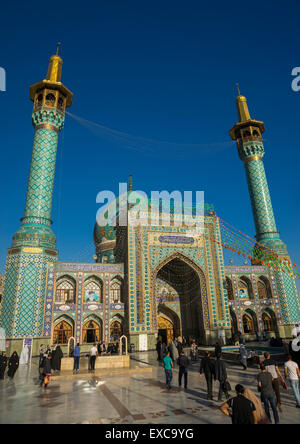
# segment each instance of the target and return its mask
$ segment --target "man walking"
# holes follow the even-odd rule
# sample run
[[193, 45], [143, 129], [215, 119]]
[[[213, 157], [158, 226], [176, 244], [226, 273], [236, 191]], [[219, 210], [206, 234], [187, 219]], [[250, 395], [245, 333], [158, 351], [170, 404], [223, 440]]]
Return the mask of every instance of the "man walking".
[[178, 352], [177, 347], [174, 340], [172, 340], [169, 346], [170, 355], [173, 361], [173, 363], [174, 365], [179, 356]]
[[219, 355], [220, 356], [222, 352], [222, 347], [219, 341], [218, 340], [215, 344], [215, 356], [217, 359]]
[[177, 348], [179, 356], [180, 357], [183, 350], [182, 338], [180, 337], [178, 337], [177, 340]]
[[[257, 416], [256, 409], [253, 403], [244, 396], [245, 389], [242, 385], [238, 384], [235, 389], [237, 396], [226, 401], [220, 408], [223, 414], [232, 418], [232, 424], [238, 424], [242, 425], [257, 424]], [[231, 409], [232, 413], [228, 410]]]
[[279, 417], [278, 412], [276, 407], [276, 403], [274, 394], [273, 385], [272, 386], [273, 379], [271, 373], [267, 372], [265, 365], [261, 364], [260, 366], [261, 372], [258, 376], [258, 387], [261, 394], [261, 400], [264, 405], [265, 411], [271, 423], [272, 422], [270, 412], [269, 406], [271, 406], [273, 412], [275, 423], [278, 424], [279, 422]]
[[266, 366], [266, 371], [270, 373], [272, 375], [273, 381], [272, 383], [273, 387], [276, 397], [276, 405], [278, 409], [280, 412], [282, 411], [281, 406], [280, 386], [280, 382], [283, 378], [276, 362], [272, 359], [271, 360], [271, 355], [267, 352], [265, 352], [264, 355], [265, 359], [262, 363]]
[[177, 361], [179, 368], [179, 387], [181, 387], [182, 382], [182, 378], [184, 375], [184, 388], [187, 389], [188, 375], [188, 368], [190, 363], [189, 359], [185, 356], [184, 351], [182, 350], [179, 357]]
[[239, 358], [240, 360], [241, 365], [243, 366], [243, 370], [246, 370], [247, 368], [247, 359], [248, 355], [247, 350], [244, 344], [241, 344], [239, 352], [240, 354]]
[[290, 355], [288, 356], [288, 360], [285, 364], [284, 367], [285, 377], [288, 378], [294, 394], [296, 401], [296, 407], [300, 409], [300, 401], [299, 384], [300, 372], [298, 364], [292, 360], [292, 356]]
[[157, 360], [157, 361], [161, 361], [161, 354], [162, 342], [160, 337], [159, 337], [156, 344]]
[[229, 397], [228, 390], [226, 382], [227, 382], [227, 372], [226, 365], [222, 358], [222, 354], [220, 354], [216, 361], [215, 368], [215, 377], [219, 382], [219, 388], [218, 401], [221, 401], [223, 393], [224, 393], [227, 400]]
[[44, 357], [44, 348], [43, 344], [41, 344], [39, 350], [39, 366], [42, 362]]
[[201, 359], [200, 372], [200, 377], [202, 377], [203, 373], [204, 373], [207, 385], [207, 399], [209, 400], [213, 400], [213, 376], [215, 376], [215, 367], [214, 363], [211, 359], [210, 357], [211, 355], [209, 351], [205, 351], [205, 357]]
[[77, 345], [74, 350], [74, 366], [73, 373], [78, 373], [79, 371], [80, 353], [80, 345], [78, 342]]
[[165, 370], [166, 380], [166, 384], [168, 389], [171, 389], [171, 384], [173, 377], [173, 361], [171, 357], [170, 356], [170, 352], [168, 351], [166, 355], [163, 359], [163, 363], [162, 363]]
[[95, 369], [95, 364], [96, 358], [98, 354], [98, 350], [97, 349], [96, 344], [94, 344], [90, 351], [90, 365], [91, 371], [94, 371]]

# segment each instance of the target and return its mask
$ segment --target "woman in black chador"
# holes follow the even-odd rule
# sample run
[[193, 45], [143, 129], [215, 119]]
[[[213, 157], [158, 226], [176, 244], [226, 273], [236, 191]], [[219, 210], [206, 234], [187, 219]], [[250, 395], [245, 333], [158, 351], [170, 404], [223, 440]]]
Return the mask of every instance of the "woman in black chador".
[[0, 356], [0, 380], [3, 380], [4, 378], [5, 371], [7, 366], [7, 363], [8, 359], [5, 352], [2, 352]]
[[61, 346], [57, 346], [55, 350], [55, 351], [52, 352], [52, 356], [51, 365], [53, 370], [56, 371], [60, 371], [61, 369], [61, 360], [63, 356], [63, 353], [60, 347]]
[[8, 367], [8, 375], [12, 380], [19, 366], [19, 358], [17, 353], [15, 350], [9, 360]]

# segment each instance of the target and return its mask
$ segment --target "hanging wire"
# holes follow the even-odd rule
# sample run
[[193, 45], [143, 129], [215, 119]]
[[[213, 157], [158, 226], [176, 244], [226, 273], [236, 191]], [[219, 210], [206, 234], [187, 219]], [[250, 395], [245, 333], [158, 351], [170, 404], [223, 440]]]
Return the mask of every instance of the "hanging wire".
[[215, 154], [215, 153], [229, 148], [235, 145], [235, 141], [216, 142], [200, 144], [183, 143], [171, 142], [137, 136], [124, 132], [107, 127], [99, 123], [93, 122], [68, 112], [66, 112], [70, 117], [89, 130], [100, 137], [104, 138], [122, 147], [122, 148], [148, 154], [157, 154], [159, 148], [160, 152], [165, 149], [167, 153], [172, 149], [172, 155], [181, 154], [187, 155], [187, 152], [192, 151], [197, 151], [202, 154]]

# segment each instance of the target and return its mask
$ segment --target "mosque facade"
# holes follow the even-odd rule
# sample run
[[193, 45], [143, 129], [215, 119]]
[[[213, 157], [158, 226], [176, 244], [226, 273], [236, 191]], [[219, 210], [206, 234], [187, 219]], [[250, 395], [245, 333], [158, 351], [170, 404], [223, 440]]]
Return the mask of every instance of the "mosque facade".
[[[59, 262], [55, 235], [51, 227], [51, 209], [59, 131], [63, 128], [66, 109], [71, 106], [73, 95], [61, 81], [62, 59], [57, 53], [50, 60], [46, 79], [30, 86], [30, 98], [33, 102], [32, 121], [35, 131], [24, 216], [7, 254], [3, 298], [1, 306], [1, 327], [5, 329], [10, 349], [22, 349], [23, 338], [32, 338], [34, 354], [41, 344], [59, 344], [66, 348], [71, 340], [87, 348], [94, 342], [116, 342], [124, 333], [135, 350], [151, 350], [155, 348], [157, 336], [161, 336], [166, 343], [178, 335], [196, 339], [202, 344], [213, 344], [220, 335], [228, 340], [239, 331], [249, 340], [256, 339], [258, 333], [285, 338], [290, 337], [292, 330], [300, 321], [300, 304], [294, 277], [282, 268], [261, 260], [261, 252], [274, 256], [280, 264], [290, 265], [291, 261], [286, 247], [277, 230], [263, 161], [264, 149], [262, 135], [265, 123], [251, 119], [245, 97], [239, 94], [236, 100], [239, 120], [230, 131], [231, 139], [236, 140], [238, 153], [245, 169], [256, 231], [256, 244], [250, 265], [224, 265], [224, 247], [219, 219], [213, 210], [203, 214], [203, 233], [199, 236], [185, 226], [144, 224], [137, 227], [132, 221], [133, 208], [127, 206], [127, 226], [95, 226], [94, 239], [96, 252], [94, 263]], [[131, 182], [128, 193], [132, 192]]]

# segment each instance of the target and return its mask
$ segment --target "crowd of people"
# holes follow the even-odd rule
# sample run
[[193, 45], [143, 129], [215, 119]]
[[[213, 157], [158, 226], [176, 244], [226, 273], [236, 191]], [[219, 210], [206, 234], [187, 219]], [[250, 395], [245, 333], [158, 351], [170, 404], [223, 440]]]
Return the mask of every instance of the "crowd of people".
[[[290, 344], [289, 348], [290, 353], [284, 365], [284, 373], [280, 372], [278, 364], [268, 351], [259, 356], [254, 350], [249, 351], [243, 342], [241, 337], [238, 338], [239, 346], [239, 361], [244, 371], [248, 369], [248, 362], [250, 358], [253, 365], [260, 370], [256, 376], [257, 384], [257, 395], [251, 390], [239, 383], [235, 387], [235, 396], [231, 396], [232, 390], [226, 362], [223, 358], [223, 340], [217, 340], [213, 351], [204, 350], [204, 356], [200, 358], [198, 345], [195, 339], [187, 340], [183, 337], [171, 340], [167, 346], [160, 336], [156, 343], [157, 359], [164, 368], [167, 388], [172, 389], [174, 369], [178, 365], [178, 386], [181, 387], [183, 381], [184, 389], [188, 389], [188, 378], [189, 368], [200, 360], [199, 372], [201, 378], [205, 378], [207, 389], [207, 400], [214, 400], [214, 383], [218, 384], [217, 389], [218, 393], [217, 402], [223, 402], [223, 395], [226, 401], [219, 407], [224, 415], [230, 416], [233, 424], [270, 424], [273, 420], [277, 425], [280, 421], [279, 415], [282, 411], [281, 388], [287, 390], [291, 387], [296, 403], [296, 408], [300, 408], [299, 379], [300, 381], [299, 357], [300, 351], [294, 351]], [[59, 345], [45, 347], [41, 344], [39, 352], [39, 377], [41, 386], [48, 387], [52, 374], [60, 372], [63, 353]], [[119, 354], [119, 343], [113, 343], [106, 345], [101, 342], [92, 346], [88, 354], [89, 371], [94, 372], [97, 356]], [[4, 351], [0, 356], [0, 380], [4, 380], [6, 371], [8, 377], [12, 380], [22, 361], [15, 350], [9, 358]], [[78, 374], [80, 365], [81, 349], [79, 342], [72, 351], [74, 362], [73, 372]], [[189, 354], [185, 354], [185, 350], [189, 350]]]
[[[258, 396], [251, 390], [239, 383], [235, 387], [236, 396], [230, 396], [231, 389], [226, 363], [223, 359], [222, 344], [219, 340], [215, 345], [214, 359], [208, 349], [201, 360], [199, 369], [200, 377], [205, 377], [207, 388], [207, 400], [213, 400], [213, 383], [218, 382], [218, 402], [222, 402], [223, 394], [226, 400], [220, 408], [224, 414], [231, 417], [233, 424], [271, 424], [273, 420], [277, 425], [280, 421], [279, 414], [282, 410], [280, 387], [288, 391], [288, 383], [291, 388], [296, 402], [296, 408], [300, 408], [300, 397], [299, 386], [300, 372], [298, 363], [293, 360], [293, 356], [289, 355], [284, 365], [284, 375], [280, 372], [278, 364], [272, 358], [269, 352], [265, 352], [263, 356], [258, 356], [255, 351], [249, 352], [243, 343], [240, 344], [239, 355], [240, 362], [245, 371], [248, 367], [247, 360], [255, 358], [252, 363], [256, 364], [260, 372], [256, 375]], [[180, 337], [171, 341], [167, 347], [159, 337], [156, 348], [158, 361], [161, 361], [165, 371], [166, 385], [170, 391], [172, 384], [174, 367], [178, 365], [178, 385], [180, 388], [184, 377], [184, 388], [187, 389], [188, 383], [188, 369], [192, 363], [198, 360], [198, 347], [195, 341], [191, 341], [189, 357], [185, 355], [183, 338]]]

